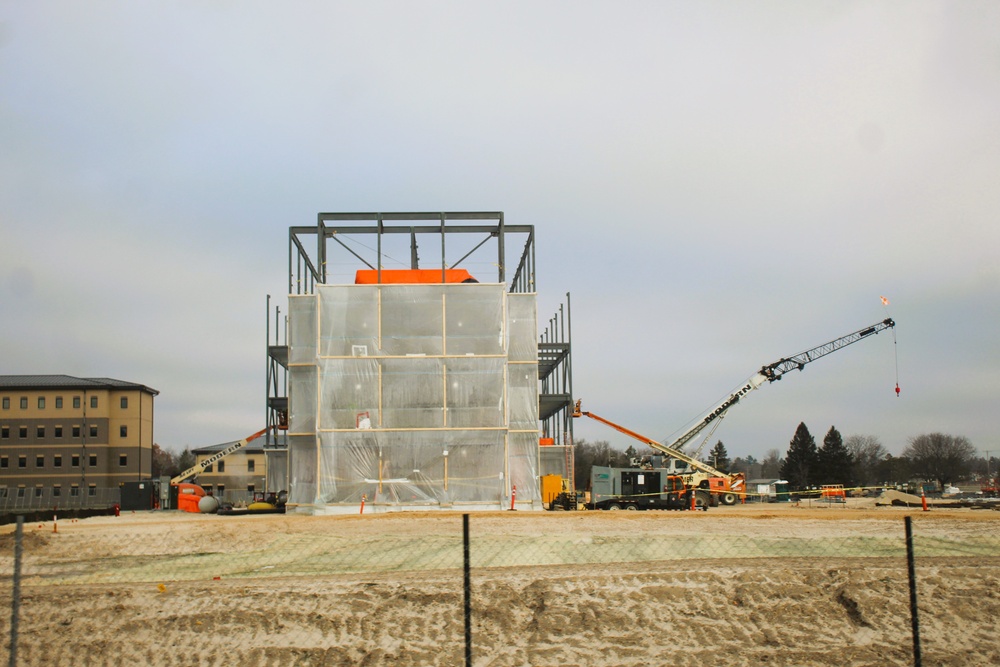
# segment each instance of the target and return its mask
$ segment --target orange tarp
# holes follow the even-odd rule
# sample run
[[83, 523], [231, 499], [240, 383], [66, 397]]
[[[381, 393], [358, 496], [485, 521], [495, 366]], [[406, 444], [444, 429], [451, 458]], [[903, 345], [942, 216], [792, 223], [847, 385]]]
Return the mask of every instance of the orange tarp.
[[[381, 274], [381, 284], [429, 284], [477, 282], [466, 269], [444, 269], [444, 281], [442, 281], [442, 269], [382, 269]], [[369, 269], [356, 271], [356, 284], [379, 284], [378, 271]]]

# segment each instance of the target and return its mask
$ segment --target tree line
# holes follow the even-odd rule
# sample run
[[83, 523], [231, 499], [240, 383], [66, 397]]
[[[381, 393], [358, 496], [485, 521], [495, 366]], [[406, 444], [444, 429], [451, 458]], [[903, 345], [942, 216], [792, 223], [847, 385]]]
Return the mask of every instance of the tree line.
[[187, 446], [180, 454], [175, 454], [168, 450], [162, 448], [155, 442], [152, 447], [152, 478], [157, 478], [161, 476], [173, 477], [196, 464], [196, 457]]
[[[743, 472], [748, 479], [781, 479], [787, 481], [792, 490], [802, 490], [830, 484], [840, 484], [848, 488], [904, 485], [913, 480], [935, 482], [941, 489], [947, 485], [984, 477], [989, 470], [996, 471], [995, 462], [976, 456], [976, 449], [966, 437], [937, 433], [922, 434], [911, 438], [900, 456], [890, 454], [875, 435], [852, 435], [846, 438], [832, 425], [819, 446], [806, 425], [800, 422], [783, 456], [779, 449], [770, 449], [761, 461], [753, 456], [730, 458], [724, 443], [720, 439], [709, 452], [704, 461], [720, 471], [728, 473]], [[625, 452], [612, 448], [606, 441], [588, 442], [580, 439], [574, 449], [574, 480], [578, 489], [588, 488], [592, 466], [630, 467], [630, 460], [639, 454], [631, 447]], [[651, 450], [642, 454], [660, 454]]]

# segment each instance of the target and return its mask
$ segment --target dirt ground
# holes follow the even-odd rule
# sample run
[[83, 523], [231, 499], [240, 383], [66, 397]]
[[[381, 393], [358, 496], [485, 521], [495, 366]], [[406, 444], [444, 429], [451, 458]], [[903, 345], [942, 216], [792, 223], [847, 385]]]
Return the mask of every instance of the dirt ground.
[[[905, 554], [904, 515], [913, 519], [923, 665], [1000, 665], [1000, 512], [962, 509], [920, 510], [879, 507], [870, 502], [838, 506], [747, 505], [701, 512], [487, 512], [470, 514], [472, 663], [478, 667], [710, 665], [913, 665], [913, 646]], [[19, 665], [205, 665], [220, 666], [465, 665], [462, 516], [438, 511], [331, 516], [281, 515], [226, 517], [162, 511], [104, 517], [25, 526], [18, 650]], [[0, 527], [1, 596], [10, 601], [14, 526]], [[9, 651], [10, 615], [3, 612], [0, 627]]]

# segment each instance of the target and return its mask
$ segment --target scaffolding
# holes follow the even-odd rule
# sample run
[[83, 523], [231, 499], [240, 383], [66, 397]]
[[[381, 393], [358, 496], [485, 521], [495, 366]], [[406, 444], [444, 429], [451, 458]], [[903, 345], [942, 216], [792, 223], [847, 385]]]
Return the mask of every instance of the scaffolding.
[[[572, 480], [572, 400], [568, 299], [538, 343], [533, 225], [505, 225], [502, 212], [457, 213], [319, 213], [316, 227], [289, 228], [288, 303], [284, 345], [279, 341], [280, 309], [275, 311], [275, 338], [272, 344], [268, 303], [267, 423], [284, 433], [285, 473], [290, 506], [332, 513], [367, 502], [370, 508], [444, 507], [477, 508], [540, 507], [539, 475], [555, 472]], [[421, 246], [429, 237], [435, 260], [420, 266]], [[519, 258], [513, 272], [507, 272], [506, 257]]]

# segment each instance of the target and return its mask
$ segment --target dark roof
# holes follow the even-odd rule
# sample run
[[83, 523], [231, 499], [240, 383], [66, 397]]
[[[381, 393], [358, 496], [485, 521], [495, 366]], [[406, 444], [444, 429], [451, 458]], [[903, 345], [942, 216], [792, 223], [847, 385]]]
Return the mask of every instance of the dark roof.
[[66, 375], [0, 375], [0, 389], [53, 389], [57, 388], [72, 389], [135, 389], [148, 392], [153, 395], [159, 395], [158, 391], [144, 385], [108, 378], [79, 378]]
[[[283, 447], [284, 443], [280, 442], [276, 443], [273, 435], [269, 433], [264, 437], [259, 437], [249, 443], [240, 451], [258, 453], [262, 452], [266, 449], [273, 449], [276, 447]], [[196, 448], [192, 448], [190, 451], [197, 455], [211, 454], [215, 452], [220, 451], [239, 441], [228, 442]]]

